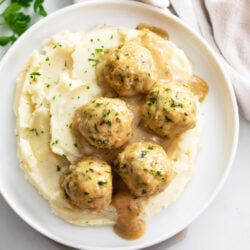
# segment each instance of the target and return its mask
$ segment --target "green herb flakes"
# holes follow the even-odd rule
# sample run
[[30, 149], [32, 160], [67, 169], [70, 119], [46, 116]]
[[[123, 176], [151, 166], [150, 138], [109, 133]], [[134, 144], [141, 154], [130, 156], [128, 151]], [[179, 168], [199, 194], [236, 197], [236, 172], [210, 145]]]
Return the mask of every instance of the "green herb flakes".
[[145, 150], [141, 150], [140, 158], [144, 158], [147, 154], [149, 152]]
[[92, 66], [93, 67], [97, 66], [98, 62], [99, 64], [99, 59], [93, 58], [88, 58], [88, 61], [93, 63]]
[[171, 108], [183, 108], [183, 104], [181, 103], [175, 102], [173, 99], [170, 105]]
[[39, 133], [36, 128], [30, 128], [28, 129], [31, 133], [32, 132], [37, 136], [39, 136]]
[[98, 181], [98, 185], [102, 186], [107, 184], [109, 182], [105, 181]]
[[56, 140], [52, 142], [52, 145], [57, 145], [59, 142], [60, 141]]
[[62, 166], [58, 165], [56, 167], [57, 172], [60, 172], [61, 171], [61, 167]]
[[30, 74], [30, 79], [33, 81], [37, 81], [37, 77], [41, 76], [42, 75], [38, 72], [33, 72], [31, 73]]

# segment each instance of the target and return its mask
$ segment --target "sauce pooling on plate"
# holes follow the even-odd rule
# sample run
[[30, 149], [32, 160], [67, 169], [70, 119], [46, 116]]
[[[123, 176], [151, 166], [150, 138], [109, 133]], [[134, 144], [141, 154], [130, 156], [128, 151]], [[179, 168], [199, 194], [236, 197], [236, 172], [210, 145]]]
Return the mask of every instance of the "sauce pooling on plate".
[[138, 200], [137, 200], [128, 192], [120, 192], [113, 196], [113, 204], [117, 210], [118, 216], [117, 222], [116, 223], [114, 227], [115, 232], [120, 236], [125, 239], [131, 240], [139, 238], [144, 234], [146, 227], [145, 221], [138, 217], [138, 216], [140, 209], [140, 205], [138, 204]]
[[[171, 59], [167, 42], [168, 34], [161, 29], [142, 24], [136, 28], [141, 32], [133, 39], [128, 41], [124, 40], [121, 44], [104, 52], [99, 55], [100, 61], [96, 69], [96, 75], [102, 91], [101, 97], [96, 97], [76, 111], [73, 122], [73, 130], [83, 157], [90, 156], [97, 157], [110, 164], [113, 170], [121, 177], [124, 184], [128, 187], [126, 191], [118, 191], [113, 195], [112, 202], [118, 214], [117, 222], [114, 228], [116, 233], [126, 239], [135, 239], [141, 237], [145, 230], [145, 222], [139, 217], [140, 211], [140, 201], [137, 197], [155, 195], [163, 190], [171, 180], [171, 164], [165, 157], [160, 167], [156, 167], [161, 160], [162, 155], [155, 152], [154, 148], [161, 146], [166, 153], [173, 151], [180, 139], [180, 135], [196, 125], [196, 98], [203, 102], [208, 90], [207, 85], [199, 76], [190, 75], [183, 69], [167, 62]], [[145, 158], [154, 152], [150, 159], [144, 162], [141, 158]], [[127, 157], [127, 162], [123, 163], [123, 157]], [[143, 142], [148, 144], [144, 147]]]

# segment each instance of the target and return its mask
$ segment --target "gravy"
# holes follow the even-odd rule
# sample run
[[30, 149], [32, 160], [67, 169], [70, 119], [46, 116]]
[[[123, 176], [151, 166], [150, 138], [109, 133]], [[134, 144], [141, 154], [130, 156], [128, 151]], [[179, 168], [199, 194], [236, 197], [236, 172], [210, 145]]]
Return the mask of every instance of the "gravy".
[[155, 33], [165, 39], [169, 39], [169, 35], [168, 32], [163, 29], [162, 29], [158, 27], [143, 23], [141, 23], [137, 25], [136, 29], [140, 30], [143, 29], [147, 29]]
[[112, 203], [116, 209], [117, 211], [118, 217], [117, 222], [114, 227], [114, 231], [120, 236], [125, 239], [131, 240], [139, 238], [144, 234], [146, 228], [146, 224], [145, 223], [142, 219], [138, 217], [138, 215], [140, 211], [140, 205], [139, 201], [128, 192], [124, 191], [122, 191], [117, 193], [113, 196]]
[[194, 95], [198, 96], [199, 101], [202, 102], [205, 98], [208, 92], [208, 86], [206, 82], [203, 79], [196, 75], [193, 75], [189, 83], [190, 88]]
[[[105, 60], [102, 60], [96, 69], [96, 73], [97, 79], [102, 91], [101, 96], [113, 98], [120, 98], [124, 100], [134, 115], [134, 119], [132, 127], [133, 132], [128, 142], [120, 148], [112, 150], [98, 149], [90, 145], [79, 132], [77, 119], [74, 119], [73, 124], [73, 131], [76, 137], [78, 148], [84, 157], [91, 155], [107, 162], [112, 166], [117, 155], [127, 146], [135, 142], [144, 141], [151, 141], [161, 145], [169, 155], [179, 143], [179, 136], [170, 140], [159, 136], [144, 127], [141, 118], [141, 112], [140, 108], [144, 99], [144, 95], [140, 95], [132, 97], [121, 97], [105, 83], [102, 74], [102, 67]], [[117, 224], [113, 227], [116, 233], [123, 238], [128, 239], [136, 239], [142, 236], [146, 228], [145, 223], [138, 215], [140, 211], [140, 199], [136, 198], [125, 188], [120, 188], [115, 179], [114, 181], [114, 194], [112, 198], [112, 203], [117, 211], [118, 217]], [[161, 48], [161, 42], [157, 41], [156, 37], [147, 36], [147, 32], [144, 32], [137, 42], [141, 43], [144, 46], [149, 49], [156, 63], [158, 78], [168, 80], [177, 80], [189, 85], [194, 95], [198, 97], [199, 101], [203, 101], [208, 91], [207, 83], [199, 77], [194, 75], [190, 79], [190, 75], [176, 68], [172, 70], [166, 66], [166, 62], [163, 60], [164, 56], [168, 56], [166, 48]], [[141, 29], [148, 29], [165, 38], [168, 39], [168, 33], [158, 28], [142, 24], [141, 24], [136, 28]]]

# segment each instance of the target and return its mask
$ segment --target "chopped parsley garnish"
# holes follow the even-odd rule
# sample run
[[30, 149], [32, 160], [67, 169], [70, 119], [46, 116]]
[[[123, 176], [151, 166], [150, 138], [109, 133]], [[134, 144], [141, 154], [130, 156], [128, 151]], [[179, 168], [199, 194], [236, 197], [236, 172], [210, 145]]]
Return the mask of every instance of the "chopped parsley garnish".
[[36, 128], [29, 128], [29, 131], [35, 133], [36, 136], [39, 136], [39, 134]]
[[30, 74], [30, 78], [34, 81], [36, 81], [38, 76], [40, 76], [42, 75], [38, 72], [33, 72], [31, 73]]
[[156, 174], [154, 175], [158, 176], [162, 176], [161, 171], [156, 171]]
[[98, 181], [98, 185], [102, 186], [107, 184], [109, 182], [105, 181]]
[[71, 129], [72, 127], [72, 123], [68, 124], [66, 124], [66, 127]]
[[172, 108], [178, 108], [176, 107], [183, 108], [183, 104], [182, 103], [178, 103], [173, 100], [172, 101], [170, 105]]
[[58, 47], [62, 47], [62, 44], [58, 43], [54, 45], [53, 48], [54, 49]]
[[95, 107], [99, 107], [103, 104], [101, 103], [100, 103], [96, 102], [95, 105]]
[[138, 77], [136, 77], [132, 80], [136, 83], [140, 81], [140, 78]]
[[90, 62], [93, 62], [92, 67], [98, 66], [96, 65], [99, 63], [99, 59], [93, 58], [88, 58], [89, 63]]
[[100, 140], [96, 140], [97, 143], [101, 145], [106, 145], [108, 142], [108, 140], [102, 140], [98, 139]]
[[52, 145], [55, 145], [59, 143], [59, 142], [60, 141], [56, 140], [52, 142]]
[[56, 169], [58, 173], [61, 169], [60, 165], [57, 165], [56, 168]]
[[104, 119], [109, 115], [111, 111], [109, 110], [104, 109], [102, 113], [102, 118]]
[[154, 91], [152, 94], [154, 95], [149, 98], [148, 106], [150, 106], [158, 102], [158, 99], [159, 91]]
[[94, 142], [96, 141], [96, 138], [94, 136], [90, 135], [89, 138], [91, 140]]
[[110, 127], [112, 126], [112, 123], [109, 119], [107, 122], [106, 120], [106, 124]]
[[151, 97], [150, 99], [149, 97], [149, 101], [148, 105], [151, 106], [153, 104], [157, 103], [158, 98], [156, 97]]
[[98, 54], [104, 51], [103, 50], [102, 48], [96, 48], [95, 51], [96, 54]]
[[143, 158], [147, 155], [148, 151], [144, 150], [142, 150], [141, 153], [140, 158]]
[[121, 83], [124, 83], [126, 78], [126, 75], [122, 73], [121, 72], [118, 76], [120, 79]]
[[157, 170], [159, 171], [151, 170], [150, 169], [150, 173], [155, 176], [158, 177], [156, 176], [161, 177], [162, 175], [161, 171]]
[[95, 122], [94, 127], [95, 131], [98, 133], [99, 132], [97, 124]]

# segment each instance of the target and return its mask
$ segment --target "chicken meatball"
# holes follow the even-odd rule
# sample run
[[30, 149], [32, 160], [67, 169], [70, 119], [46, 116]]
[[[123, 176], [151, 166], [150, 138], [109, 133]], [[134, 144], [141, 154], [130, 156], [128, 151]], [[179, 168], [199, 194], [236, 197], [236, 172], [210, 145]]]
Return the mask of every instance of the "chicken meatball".
[[144, 122], [144, 125], [152, 130], [157, 134], [162, 137], [173, 138], [179, 135], [189, 129], [193, 128], [196, 124], [196, 100], [194, 96], [189, 87], [185, 85], [178, 82], [162, 82], [155, 85], [147, 96], [145, 101], [142, 107], [142, 114]]
[[77, 110], [73, 123], [73, 127], [78, 129], [80, 133], [89, 143], [97, 148], [106, 149], [112, 149], [117, 148], [121, 146], [127, 142], [130, 137], [131, 133], [131, 129], [133, 118], [133, 114], [128, 108], [125, 102], [120, 99], [99, 97], [92, 100]]
[[121, 177], [125, 183], [128, 187], [131, 193], [136, 196], [150, 196], [156, 194], [160, 192], [166, 187], [169, 182], [169, 178], [171, 171], [171, 162], [168, 157], [164, 150], [160, 145], [150, 142], [140, 142], [132, 144], [125, 148], [125, 150], [119, 154], [115, 163], [115, 170]]
[[156, 81], [156, 70], [154, 62], [151, 53], [148, 49], [137, 44], [132, 42], [129, 42], [112, 50], [105, 56], [106, 60], [102, 72], [104, 80], [121, 96], [134, 96], [141, 93], [146, 93], [149, 91]]
[[84, 159], [80, 161], [74, 165], [70, 165], [68, 170], [62, 175], [61, 180], [61, 185], [67, 195], [75, 205], [81, 208], [86, 208], [96, 210], [100, 210], [104, 209], [108, 207], [111, 201], [112, 191], [112, 181], [111, 168], [106, 162], [98, 160], [94, 158], [89, 158]]

